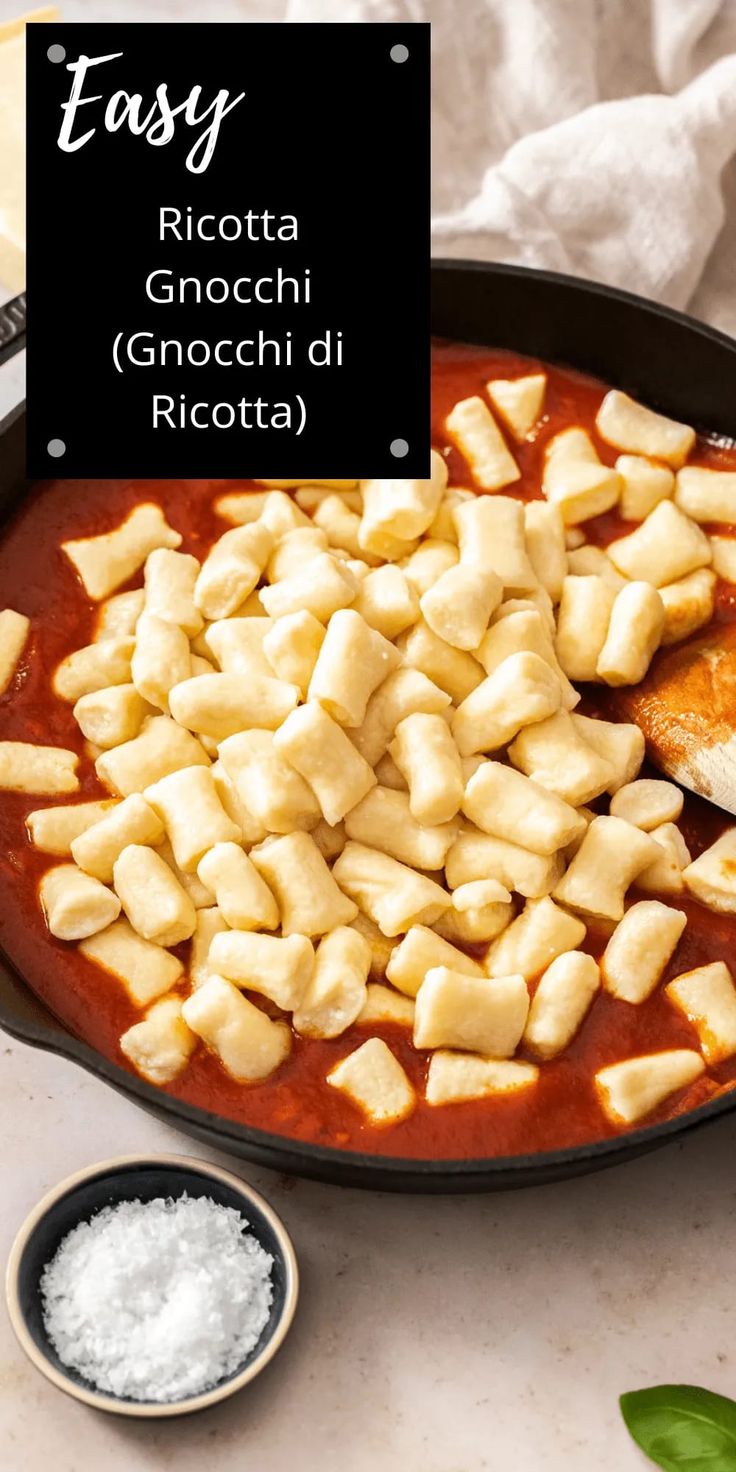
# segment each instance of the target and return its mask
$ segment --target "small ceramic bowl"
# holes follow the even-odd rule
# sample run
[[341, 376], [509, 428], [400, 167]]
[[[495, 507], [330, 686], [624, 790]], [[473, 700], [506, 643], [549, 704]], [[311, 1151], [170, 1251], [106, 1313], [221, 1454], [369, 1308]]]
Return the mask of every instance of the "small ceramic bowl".
[[[277, 1353], [291, 1325], [298, 1297], [298, 1269], [292, 1243], [280, 1219], [258, 1193], [231, 1172], [192, 1158], [166, 1155], [146, 1157], [134, 1155], [117, 1157], [73, 1174], [50, 1191], [37, 1205], [18, 1232], [9, 1257], [6, 1278], [6, 1293], [11, 1322], [19, 1343], [34, 1365], [52, 1384], [78, 1400], [99, 1410], [137, 1418], [164, 1418], [190, 1413], [213, 1405], [232, 1395], [255, 1377]], [[69, 1231], [105, 1206], [136, 1199], [144, 1201], [159, 1197], [179, 1197], [185, 1193], [192, 1197], [209, 1197], [219, 1204], [239, 1210], [249, 1224], [248, 1230], [273, 1257], [272, 1279], [273, 1297], [269, 1319], [257, 1343], [240, 1368], [203, 1393], [170, 1403], [135, 1401], [101, 1392], [61, 1361], [45, 1332], [39, 1286], [42, 1270]]]

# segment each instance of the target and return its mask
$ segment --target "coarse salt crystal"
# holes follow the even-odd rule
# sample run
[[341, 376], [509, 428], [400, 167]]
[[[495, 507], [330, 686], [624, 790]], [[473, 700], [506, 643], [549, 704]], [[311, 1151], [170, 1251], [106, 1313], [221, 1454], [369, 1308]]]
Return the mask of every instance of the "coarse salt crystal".
[[273, 1293], [270, 1275], [274, 1260], [246, 1230], [248, 1223], [239, 1212], [208, 1199], [183, 1196], [177, 1199], [134, 1200], [106, 1208], [68, 1233], [43, 1272], [40, 1285], [45, 1329], [63, 1364], [73, 1369], [100, 1390], [121, 1398], [160, 1402], [176, 1401], [204, 1392], [241, 1367], [267, 1324]]

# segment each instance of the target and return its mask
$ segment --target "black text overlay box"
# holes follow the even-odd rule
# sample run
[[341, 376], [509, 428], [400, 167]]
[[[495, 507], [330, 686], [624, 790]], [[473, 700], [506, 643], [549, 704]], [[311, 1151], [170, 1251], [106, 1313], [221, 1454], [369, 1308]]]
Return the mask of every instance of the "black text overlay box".
[[427, 475], [429, 466], [429, 27], [422, 25], [71, 25], [28, 26], [28, 469], [33, 476], [290, 478]]

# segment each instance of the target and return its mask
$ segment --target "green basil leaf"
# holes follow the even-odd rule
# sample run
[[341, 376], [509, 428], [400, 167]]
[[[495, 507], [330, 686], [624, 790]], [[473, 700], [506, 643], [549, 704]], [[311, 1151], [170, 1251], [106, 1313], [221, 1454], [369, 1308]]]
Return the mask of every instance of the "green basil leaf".
[[731, 1472], [736, 1472], [736, 1403], [728, 1398], [698, 1387], [682, 1385], [665, 1385], [623, 1394], [620, 1398], [621, 1411], [629, 1432], [640, 1447], [663, 1472]]

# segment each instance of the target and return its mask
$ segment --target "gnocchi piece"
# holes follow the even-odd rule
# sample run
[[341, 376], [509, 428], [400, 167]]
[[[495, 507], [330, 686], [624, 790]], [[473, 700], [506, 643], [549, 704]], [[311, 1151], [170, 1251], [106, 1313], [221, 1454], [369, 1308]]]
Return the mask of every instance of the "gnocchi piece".
[[658, 588], [672, 583], [710, 563], [712, 555], [708, 538], [698, 525], [690, 519], [670, 500], [662, 500], [634, 532], [609, 544], [607, 552], [615, 567], [628, 578], [646, 581]]
[[431, 450], [430, 478], [426, 479], [373, 479], [362, 482], [363, 512], [359, 535], [360, 549], [384, 557], [384, 540], [408, 542], [420, 536], [429, 528], [435, 516], [447, 483], [447, 467], [441, 455]]
[[562, 697], [560, 681], [548, 664], [534, 653], [517, 653], [510, 656], [460, 704], [453, 717], [451, 729], [461, 756], [497, 750], [511, 741], [522, 727], [547, 718], [560, 708]]
[[454, 508], [465, 500], [473, 499], [474, 492], [466, 489], [448, 487], [441, 502], [434, 520], [427, 532], [427, 540], [435, 540], [457, 544], [457, 534], [453, 517]]
[[53, 676], [52, 684], [53, 692], [63, 700], [73, 703], [86, 694], [112, 686], [129, 683], [131, 679], [131, 661], [136, 641], [127, 635], [94, 643], [75, 651], [60, 662]]
[[554, 605], [548, 593], [541, 585], [519, 598], [508, 598], [501, 604], [492, 617], [492, 623], [496, 624], [515, 613], [535, 611], [541, 615], [552, 636], [556, 629]]
[[314, 524], [326, 533], [328, 544], [334, 548], [348, 551], [353, 558], [359, 559], [365, 557], [373, 560], [372, 555], [360, 547], [359, 536], [361, 520], [360, 515], [346, 504], [344, 497], [334, 493], [323, 498], [315, 508], [313, 514]]
[[121, 584], [127, 581], [142, 567], [151, 552], [160, 547], [175, 549], [180, 545], [182, 538], [167, 522], [161, 507], [154, 503], [142, 503], [135, 507], [124, 521], [112, 531], [100, 535], [62, 543], [61, 548], [75, 568], [89, 597], [96, 602], [105, 599]]
[[571, 949], [557, 956], [543, 974], [532, 1000], [523, 1039], [526, 1046], [539, 1057], [548, 1059], [556, 1056], [566, 1048], [579, 1029], [600, 986], [599, 967], [591, 955]]
[[240, 797], [237, 787], [227, 773], [220, 759], [213, 764], [211, 769], [216, 791], [220, 801], [228, 816], [241, 831], [242, 836], [241, 841], [246, 848], [263, 840], [267, 835], [267, 829], [246, 807]]
[[120, 1039], [120, 1049], [140, 1074], [150, 1082], [159, 1086], [170, 1082], [183, 1071], [196, 1045], [196, 1038], [183, 1019], [182, 999], [175, 995], [161, 999], [150, 1008], [143, 1019], [125, 1031]]
[[736, 537], [716, 535], [709, 538], [712, 551], [712, 569], [717, 576], [729, 582], [736, 583]]
[[412, 553], [403, 560], [400, 569], [420, 600], [443, 574], [458, 564], [459, 554], [456, 535], [452, 540], [428, 538], [421, 541]]
[[659, 847], [652, 837], [620, 818], [609, 816], [598, 816], [590, 823], [580, 846], [564, 876], [553, 892], [555, 899], [587, 915], [617, 921], [623, 917], [625, 893], [638, 875], [659, 857]]
[[169, 705], [172, 716], [183, 727], [219, 742], [236, 733], [250, 727], [275, 730], [296, 706], [299, 696], [298, 687], [268, 676], [225, 673], [194, 676], [174, 685], [169, 694]]
[[314, 615], [307, 610], [302, 610], [271, 621], [262, 641], [263, 654], [277, 678], [297, 687], [303, 700], [307, 699], [307, 692], [325, 635], [325, 628]]
[[[458, 814], [464, 795], [464, 777], [459, 752], [446, 722], [440, 714], [413, 712], [399, 722], [389, 748], [391, 756], [407, 783], [409, 790], [409, 806], [412, 817], [418, 824], [447, 825]], [[452, 842], [457, 833], [454, 829]]]
[[641, 779], [621, 786], [611, 800], [610, 813], [648, 832], [664, 823], [674, 823], [681, 816], [684, 800], [683, 793], [674, 783], [651, 779]]
[[102, 751], [134, 739], [139, 733], [144, 719], [154, 713], [154, 709], [143, 697], [133, 684], [124, 684], [93, 692], [81, 697], [74, 706], [73, 713], [83, 735]]
[[255, 588], [273, 550], [274, 539], [267, 527], [259, 522], [237, 527], [221, 536], [214, 544], [201, 566], [194, 589], [194, 604], [207, 620], [223, 619], [234, 613]]
[[702, 568], [674, 582], [661, 587], [659, 591], [665, 614], [664, 626], [661, 639], [662, 644], [667, 645], [680, 641], [710, 622], [714, 614], [716, 574], [709, 568]]
[[[282, 490], [274, 490], [265, 495], [260, 515], [248, 519], [259, 520], [269, 529], [276, 541], [281, 540], [292, 530], [309, 525], [309, 519], [295, 497], [288, 495]], [[324, 498], [330, 495], [326, 490], [320, 493]], [[339, 499], [346, 500], [344, 493]]]
[[213, 974], [182, 1004], [182, 1015], [187, 1026], [215, 1052], [226, 1071], [239, 1082], [258, 1082], [273, 1073], [287, 1057], [291, 1048], [291, 1034], [287, 1023], [274, 1021], [246, 998], [224, 977]]
[[538, 899], [528, 899], [522, 912], [490, 946], [485, 956], [485, 968], [488, 976], [496, 977], [518, 972], [528, 980], [541, 973], [563, 952], [572, 951], [583, 941], [586, 931], [585, 924], [556, 905], [550, 897], [546, 896]]
[[207, 850], [220, 842], [240, 842], [241, 830], [229, 817], [219, 799], [212, 772], [209, 768], [195, 766], [182, 768], [171, 773], [144, 789], [144, 798], [165, 825], [177, 865], [186, 873], [193, 873]]
[[601, 438], [618, 449], [634, 454], [652, 457], [676, 468], [683, 464], [695, 444], [695, 431], [688, 426], [660, 414], [640, 404], [621, 391], [613, 389], [606, 394], [596, 415], [596, 427]]
[[273, 677], [274, 669], [265, 652], [265, 637], [273, 626], [272, 621], [265, 617], [232, 617], [215, 621], [208, 625], [204, 635], [204, 641], [208, 651], [214, 658], [221, 672], [229, 674]]
[[437, 1050], [430, 1058], [425, 1095], [427, 1103], [433, 1105], [449, 1104], [513, 1093], [531, 1086], [537, 1082], [539, 1075], [539, 1066], [528, 1062], [484, 1057], [472, 1054]]
[[229, 927], [217, 906], [199, 908], [196, 913], [196, 926], [192, 937], [188, 969], [193, 989], [201, 986], [211, 975], [216, 974], [209, 960], [209, 952], [214, 937], [227, 931]]
[[446, 420], [446, 429], [455, 442], [468, 465], [472, 476], [477, 485], [488, 491], [495, 491], [520, 479], [520, 471], [487, 405], [478, 395], [457, 402]]
[[639, 455], [623, 454], [617, 459], [615, 467], [621, 477], [622, 487], [619, 511], [624, 520], [643, 521], [661, 500], [672, 498], [675, 488], [675, 479], [672, 469]]
[[470, 651], [477, 649], [486, 630], [491, 613], [501, 603], [503, 588], [500, 578], [490, 571], [458, 564], [447, 570], [421, 598], [421, 610], [426, 622], [435, 634], [453, 647]]
[[443, 867], [447, 854], [457, 835], [458, 824], [450, 821], [435, 825], [429, 825], [416, 819], [411, 810], [409, 795], [386, 787], [376, 786], [345, 817], [345, 830], [348, 838], [386, 854], [413, 868], [435, 872]]
[[60, 747], [43, 746], [21, 741], [0, 741], [0, 791], [15, 791], [38, 795], [59, 795], [78, 791], [79, 785], [76, 769], [79, 759], [75, 753]]
[[469, 652], [457, 649], [436, 635], [421, 618], [397, 640], [397, 646], [403, 657], [404, 665], [415, 669], [448, 695], [450, 701], [461, 703], [483, 682], [484, 674], [482, 666]]
[[202, 882], [196, 873], [186, 872], [182, 870], [176, 862], [173, 849], [169, 840], [166, 836], [157, 847], [157, 852], [171, 870], [181, 887], [185, 890], [196, 910], [203, 908], [209, 908], [215, 905], [215, 896]]
[[660, 643], [665, 623], [665, 608], [659, 593], [648, 582], [631, 581], [619, 592], [612, 606], [607, 634], [596, 665], [596, 677], [611, 686], [635, 684], [642, 680]]
[[561, 709], [545, 720], [523, 728], [508, 749], [508, 755], [514, 766], [539, 785], [576, 808], [589, 802], [606, 791], [614, 778], [614, 769], [611, 763], [593, 749], [576, 728], [569, 712]]
[[146, 718], [139, 736], [101, 755], [95, 761], [95, 768], [98, 776], [105, 786], [121, 796], [126, 797], [181, 769], [199, 765], [210, 767], [209, 759], [202, 746], [191, 733], [182, 729], [174, 720], [164, 715]]
[[344, 847], [346, 841], [345, 822], [332, 826], [326, 823], [321, 817], [315, 827], [310, 829], [310, 834], [325, 859], [330, 861], [337, 857]]
[[76, 864], [84, 871], [104, 883], [112, 883], [114, 865], [124, 849], [131, 845], [157, 845], [164, 837], [164, 823], [141, 795], [132, 794], [121, 802], [107, 805], [107, 810], [100, 814], [98, 819], [78, 833], [70, 842], [70, 852]]
[[685, 868], [683, 875], [686, 888], [703, 904], [720, 913], [736, 913], [736, 827], [730, 827], [709, 847]]
[[327, 1076], [326, 1082], [347, 1095], [373, 1125], [396, 1123], [411, 1113], [415, 1105], [415, 1093], [405, 1072], [385, 1042], [377, 1037], [372, 1037], [336, 1065]]
[[365, 1004], [367, 995], [366, 982], [370, 967], [371, 953], [369, 943], [353, 928], [341, 925], [325, 935], [318, 946], [313, 970], [292, 1018], [295, 1031], [306, 1037], [331, 1038], [340, 1035], [357, 1019]]
[[339, 725], [332, 719], [318, 702], [310, 701], [291, 713], [273, 736], [276, 751], [301, 775], [314, 792], [326, 822], [333, 827], [357, 804], [376, 783], [376, 775]]
[[351, 924], [351, 928], [355, 929], [368, 943], [371, 953], [370, 970], [369, 974], [373, 977], [378, 977], [383, 980], [393, 948], [393, 941], [383, 935], [373, 921], [359, 911]]
[[585, 822], [571, 806], [521, 773], [498, 762], [489, 761], [482, 764], [468, 782], [462, 804], [463, 811], [477, 827], [494, 836], [544, 855], [550, 855], [565, 847], [585, 832]]
[[688, 466], [678, 471], [674, 497], [676, 506], [687, 516], [697, 523], [715, 522], [729, 524], [736, 523], [736, 471], [719, 471], [697, 466]]
[[239, 930], [228, 930], [213, 936], [207, 963], [219, 974], [241, 987], [263, 994], [285, 1011], [293, 1011], [298, 1005], [311, 976], [314, 964], [314, 947], [305, 935], [290, 935], [284, 938]]
[[440, 966], [429, 970], [416, 995], [413, 1039], [415, 1048], [455, 1048], [499, 1058], [511, 1057], [521, 1039], [529, 1010], [529, 995], [523, 975], [515, 974], [490, 979], [474, 977]]
[[494, 573], [508, 594], [523, 595], [539, 586], [526, 548], [524, 512], [520, 502], [511, 497], [479, 497], [458, 504], [453, 514], [458, 537], [461, 564], [468, 568]]
[[326, 533], [312, 523], [308, 524], [291, 531], [279, 541], [269, 559], [266, 569], [267, 580], [271, 584], [302, 574], [308, 562], [330, 549]]
[[703, 1056], [710, 1065], [718, 1064], [732, 1057], [736, 1052], [736, 990], [731, 972], [725, 962], [720, 961], [680, 974], [667, 984], [665, 992], [670, 1001], [685, 1015], [697, 1031]]
[[370, 697], [400, 662], [401, 656], [390, 642], [370, 627], [353, 609], [338, 610], [330, 619], [325, 637], [320, 649], [309, 686], [308, 699], [319, 702], [335, 721], [349, 727], [359, 727], [363, 722]]
[[529, 652], [537, 655], [553, 669], [560, 681], [563, 705], [570, 710], [579, 703], [580, 695], [569, 682], [558, 661], [551, 633], [544, 616], [536, 607], [524, 607], [508, 612], [508, 605], [503, 605], [503, 615], [493, 620], [475, 655], [490, 676], [512, 654]]
[[376, 764], [375, 773], [379, 784], [399, 792], [408, 792], [408, 785], [399, 769], [390, 754], [386, 753]]
[[115, 798], [106, 800], [71, 804], [34, 810], [26, 817], [26, 827], [32, 844], [41, 851], [58, 856], [70, 855], [72, 842], [84, 832], [104, 817], [117, 805]]
[[358, 729], [351, 733], [351, 739], [365, 760], [374, 767], [385, 753], [394, 734], [403, 721], [417, 714], [437, 714], [447, 710], [451, 703], [449, 695], [420, 671], [409, 666], [396, 669], [369, 700], [364, 721]]
[[281, 916], [281, 929], [284, 936], [295, 933], [316, 936], [350, 923], [357, 914], [357, 905], [342, 891], [310, 834], [296, 831], [287, 835], [269, 838], [251, 850], [251, 860], [276, 897]]
[[514, 919], [514, 908], [509, 891], [496, 880], [488, 879], [470, 882], [455, 889], [452, 895], [452, 911], [448, 911], [436, 924], [448, 941], [453, 939], [452, 930], [459, 941], [472, 943], [494, 940]]
[[0, 696], [8, 689], [14, 676], [30, 630], [30, 619], [10, 608], [0, 610]]
[[190, 639], [196, 637], [203, 628], [204, 619], [194, 603], [194, 591], [201, 564], [196, 557], [166, 548], [153, 549], [147, 558], [144, 571], [145, 599], [145, 609], [147, 613], [181, 628]]
[[565, 538], [565, 526], [559, 506], [540, 500], [535, 500], [524, 504], [524, 524], [526, 548], [535, 576], [555, 604], [559, 602], [565, 577], [568, 571], [568, 556]]
[[613, 1123], [620, 1125], [630, 1125], [647, 1115], [672, 1094], [688, 1086], [704, 1073], [705, 1065], [699, 1052], [687, 1049], [673, 1049], [628, 1059], [598, 1071], [595, 1080], [603, 1109]]
[[49, 931], [54, 936], [65, 941], [80, 940], [103, 930], [119, 917], [121, 907], [119, 899], [99, 881], [84, 873], [72, 863], [55, 866], [46, 872], [40, 882], [39, 895]]
[[482, 967], [474, 959], [455, 947], [426, 926], [417, 924], [409, 928], [399, 943], [391, 950], [385, 969], [386, 978], [398, 990], [410, 997], [415, 997], [427, 973], [434, 968], [443, 967], [455, 972], [481, 978], [484, 974]]
[[545, 373], [536, 373], [512, 380], [496, 379], [486, 383], [486, 390], [494, 407], [501, 416], [516, 440], [521, 442], [527, 438], [542, 414], [547, 379]]
[[353, 607], [369, 626], [388, 639], [392, 640], [418, 620], [419, 616], [419, 598], [415, 589], [403, 570], [393, 564], [385, 564], [369, 571], [361, 583]]
[[687, 923], [687, 917], [683, 912], [655, 900], [636, 902], [629, 908], [611, 935], [601, 960], [601, 978], [604, 989], [620, 1000], [632, 1004], [640, 1004], [649, 997], [657, 985], [677, 946]]
[[114, 976], [123, 984], [132, 1002], [139, 1007], [145, 1007], [176, 984], [185, 969], [178, 958], [160, 946], [143, 939], [124, 918], [119, 918], [104, 930], [81, 941], [78, 948], [86, 958]]
[[257, 484], [277, 489], [296, 489], [298, 498], [303, 489], [315, 487], [321, 488], [315, 494], [319, 496], [329, 490], [342, 491], [351, 493], [358, 483], [356, 479], [317, 479], [304, 478], [295, 480], [273, 479], [257, 479]]
[[314, 557], [295, 575], [261, 590], [260, 597], [266, 612], [274, 619], [305, 611], [310, 612], [319, 621], [326, 624], [334, 612], [353, 604], [360, 584], [347, 565], [325, 551]]
[[509, 890], [530, 898], [536, 898], [549, 894], [561, 877], [565, 866], [560, 853], [546, 856], [533, 853], [516, 844], [486, 834], [469, 825], [460, 832], [448, 854], [445, 867], [447, 881], [452, 889], [476, 880], [494, 878]]
[[141, 845], [128, 845], [120, 854], [113, 867], [113, 884], [124, 911], [133, 929], [144, 939], [165, 947], [174, 946], [193, 935], [196, 923], [196, 915], [193, 903], [164, 860], [154, 849]]
[[571, 527], [611, 509], [618, 501], [622, 487], [619, 473], [601, 462], [587, 433], [579, 427], [572, 427], [554, 436], [546, 446], [542, 486], [543, 493], [549, 502], [557, 506], [567, 527]]
[[599, 678], [598, 671], [599, 660], [606, 644], [613, 608], [617, 598], [616, 590], [607, 580], [598, 576], [572, 576], [565, 577], [558, 615], [557, 635], [555, 644], [557, 657], [566, 676], [571, 680], [590, 682]]
[[571, 719], [579, 736], [589, 744], [596, 753], [611, 764], [614, 775], [606, 790], [613, 794], [623, 785], [632, 781], [637, 775], [644, 759], [645, 743], [643, 734], [637, 725], [629, 723], [613, 723], [574, 714]]
[[240, 846], [233, 842], [219, 842], [209, 849], [200, 861], [197, 871], [199, 879], [215, 897], [218, 910], [228, 926], [242, 930], [275, 930], [279, 925], [279, 909], [272, 893], [251, 860]]
[[449, 894], [435, 881], [375, 849], [350, 840], [336, 861], [332, 873], [339, 886], [378, 927], [386, 937], [402, 934], [416, 924], [431, 925], [451, 903]]
[[273, 733], [259, 730], [241, 731], [220, 744], [219, 750], [222, 766], [235, 787], [240, 802], [263, 830], [254, 841], [268, 834], [288, 834], [296, 828], [309, 830], [320, 821], [321, 811], [315, 795], [305, 780], [276, 749]]
[[617, 571], [604, 549], [592, 544], [583, 544], [579, 548], [571, 550], [568, 555], [568, 571], [571, 576], [580, 577], [596, 576], [604, 580], [617, 593], [627, 585], [628, 579]]
[[639, 889], [644, 892], [679, 894], [683, 892], [685, 888], [683, 873], [691, 862], [691, 856], [684, 839], [676, 824], [669, 822], [660, 825], [651, 830], [651, 835], [660, 847], [662, 851], [658, 859], [639, 874], [636, 882]]
[[145, 600], [145, 589], [134, 589], [111, 597], [100, 604], [95, 627], [94, 642], [122, 636], [133, 636], [140, 615], [143, 611]]
[[389, 1023], [412, 1029], [414, 1024], [415, 1008], [413, 1000], [392, 988], [372, 983], [367, 985], [365, 1000], [355, 1022], [361, 1026]]

